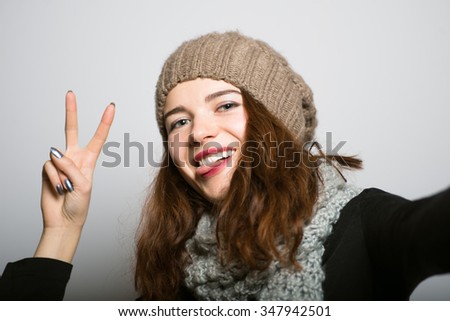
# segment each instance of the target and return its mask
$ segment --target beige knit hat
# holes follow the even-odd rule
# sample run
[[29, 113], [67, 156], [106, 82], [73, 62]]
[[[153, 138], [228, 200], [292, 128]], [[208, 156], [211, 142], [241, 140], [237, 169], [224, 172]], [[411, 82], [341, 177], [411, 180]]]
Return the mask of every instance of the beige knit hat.
[[317, 124], [316, 115], [312, 92], [301, 76], [292, 70], [285, 59], [267, 44], [261, 41], [244, 36], [237, 32], [228, 32], [224, 33], [211, 33], [183, 43], [165, 62], [158, 80], [155, 97], [156, 101], [156, 116], [159, 128], [163, 137], [168, 137], [164, 126], [163, 109], [168, 93], [179, 83], [200, 77], [226, 81], [250, 94], [253, 98], [261, 103], [289, 129], [296, 137], [304, 142], [311, 141], [314, 137], [314, 131]]

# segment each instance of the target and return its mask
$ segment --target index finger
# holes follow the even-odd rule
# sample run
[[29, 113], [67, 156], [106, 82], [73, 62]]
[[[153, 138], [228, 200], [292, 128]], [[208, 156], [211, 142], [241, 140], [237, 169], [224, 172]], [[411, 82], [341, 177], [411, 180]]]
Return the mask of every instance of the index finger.
[[106, 140], [111, 126], [114, 118], [115, 110], [115, 103], [110, 103], [106, 108], [103, 114], [102, 118], [98, 127], [94, 135], [88, 144], [87, 149], [94, 153], [95, 153], [97, 157], [100, 153], [102, 147]]
[[70, 147], [76, 147], [78, 144], [78, 127], [77, 112], [76, 95], [71, 91], [67, 91], [65, 102], [66, 106], [65, 132], [66, 138], [66, 149]]

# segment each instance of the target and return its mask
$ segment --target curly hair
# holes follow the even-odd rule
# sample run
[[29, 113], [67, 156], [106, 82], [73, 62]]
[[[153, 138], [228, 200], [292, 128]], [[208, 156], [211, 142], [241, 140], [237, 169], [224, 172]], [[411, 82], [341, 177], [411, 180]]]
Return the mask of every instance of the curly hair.
[[296, 140], [294, 135], [274, 116], [264, 107], [243, 90], [241, 90], [248, 117], [246, 142], [241, 145], [241, 158], [231, 180], [229, 189], [223, 199], [214, 205], [210, 203], [193, 189], [181, 176], [177, 168], [170, 158], [166, 141], [164, 159], [166, 166], [161, 167], [154, 181], [144, 206], [137, 236], [135, 279], [135, 286], [145, 300], [173, 300], [179, 297], [184, 278], [184, 269], [190, 260], [185, 247], [186, 241], [193, 236], [202, 213], [208, 211], [218, 216], [216, 232], [222, 264], [236, 263], [245, 265], [252, 269], [263, 270], [275, 259], [296, 269], [302, 269], [294, 257], [302, 240], [304, 227], [310, 221], [319, 190], [320, 176], [318, 165], [323, 161], [336, 160], [340, 165], [350, 168], [361, 168], [362, 162], [358, 158], [335, 155], [330, 157], [321, 153], [313, 155], [308, 147], [312, 143]]

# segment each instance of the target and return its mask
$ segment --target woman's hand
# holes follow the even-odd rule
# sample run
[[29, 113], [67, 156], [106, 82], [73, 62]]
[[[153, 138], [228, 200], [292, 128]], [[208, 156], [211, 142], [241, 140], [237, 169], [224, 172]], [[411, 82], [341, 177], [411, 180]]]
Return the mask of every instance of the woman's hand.
[[106, 139], [114, 117], [115, 107], [112, 102], [105, 110], [100, 123], [93, 137], [85, 148], [79, 148], [78, 143], [78, 127], [76, 98], [73, 92], [69, 91], [66, 95], [66, 121], [65, 125], [66, 143], [66, 151], [62, 152], [52, 147], [50, 151], [50, 159], [44, 165], [42, 175], [41, 207], [44, 227], [40, 242], [35, 253], [35, 257], [47, 257], [71, 262], [75, 252], [88, 211], [92, 187], [93, 176], [96, 163], [103, 145]]

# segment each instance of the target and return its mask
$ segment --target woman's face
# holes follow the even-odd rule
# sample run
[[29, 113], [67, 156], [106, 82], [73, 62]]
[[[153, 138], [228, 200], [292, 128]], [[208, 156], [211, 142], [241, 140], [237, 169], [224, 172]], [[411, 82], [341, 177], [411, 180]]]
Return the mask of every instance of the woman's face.
[[196, 80], [188, 81], [179, 84], [169, 92], [164, 109], [164, 119], [168, 137], [169, 154], [185, 180], [204, 197], [213, 202], [221, 199], [228, 190], [231, 178], [238, 164], [241, 146], [245, 138], [247, 115], [240, 90], [227, 82], [197, 78]]

